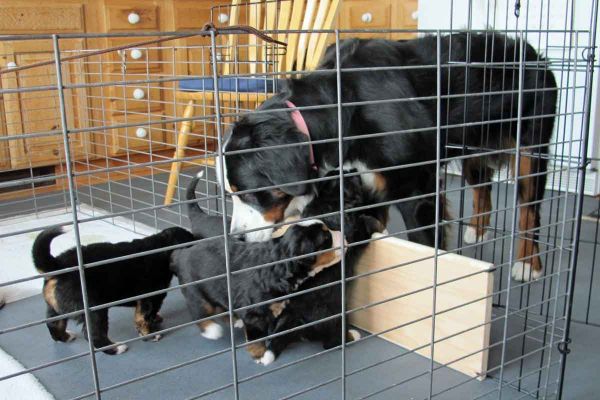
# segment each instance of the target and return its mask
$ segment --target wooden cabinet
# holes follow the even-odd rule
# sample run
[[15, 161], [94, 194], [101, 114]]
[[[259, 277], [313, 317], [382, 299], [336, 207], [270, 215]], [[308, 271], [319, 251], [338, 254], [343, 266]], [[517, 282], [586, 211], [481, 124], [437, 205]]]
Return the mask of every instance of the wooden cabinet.
[[[170, 123], [167, 119], [179, 117], [187, 102], [179, 104], [175, 94], [178, 82], [138, 83], [121, 84], [135, 80], [171, 78], [175, 76], [206, 76], [211, 74], [209, 39], [198, 36], [121, 51], [116, 51], [77, 62], [64, 63], [64, 83], [69, 84], [94, 84], [90, 87], [65, 90], [68, 128], [93, 128], [92, 132], [69, 135], [73, 157], [90, 159], [121, 156], [128, 151], [146, 153], [174, 146], [178, 124]], [[74, 40], [60, 39], [64, 56], [78, 51], [102, 49], [144, 40], [149, 37], [133, 36], [140, 32], [190, 30], [200, 28], [211, 19], [218, 25], [227, 25], [232, 11], [231, 0], [54, 0], [46, 3], [35, 0], [0, 0], [0, 34], [63, 33], [85, 32], [102, 33], [129, 33], [129, 37], [93, 38]], [[44, 135], [44, 132], [61, 129], [57, 90], [5, 93], [0, 99], [0, 136], [41, 133], [37, 136], [0, 142], [0, 170], [10, 168], [26, 168], [64, 163], [62, 135]], [[336, 26], [343, 29], [416, 29], [418, 0], [342, 0]], [[4, 68], [9, 63], [24, 65], [53, 59], [52, 40], [0, 42], [0, 67]], [[1, 88], [10, 89], [56, 85], [54, 65], [42, 67], [0, 76]], [[215, 135], [214, 122], [196, 122], [189, 144], [201, 147]], [[105, 125], [139, 121], [141, 128], [148, 129], [148, 136], [136, 137], [136, 128], [122, 129], [105, 129]], [[345, 36], [375, 36], [394, 39], [415, 37], [412, 33], [375, 34], [363, 33]], [[195, 115], [214, 114], [212, 103], [199, 104]], [[149, 129], [147, 122], [163, 118], [167, 121]], [[244, 7], [239, 7], [241, 24], [248, 22]], [[217, 53], [225, 61], [229, 56], [223, 47]], [[239, 54], [248, 50], [243, 46]]]
[[105, 9], [106, 23], [106, 30], [110, 32], [126, 31], [155, 30], [160, 27], [158, 15], [158, 7], [152, 4], [146, 4], [153, 2], [127, 1], [122, 1], [116, 2], [107, 2]]
[[138, 115], [114, 116], [109, 123], [112, 125], [126, 125], [135, 124], [135, 126], [111, 129], [111, 153], [117, 155], [122, 155], [129, 152], [134, 154], [139, 152], [143, 153], [156, 149], [164, 148], [165, 139], [164, 124], [156, 124], [157, 120], [162, 120], [162, 115], [156, 115], [154, 114], [150, 116]]
[[[45, 133], [61, 129], [61, 125], [58, 90], [52, 89], [8, 93], [4, 93], [3, 100], [6, 135], [40, 134], [40, 136], [9, 141], [10, 165], [15, 169], [56, 164], [65, 160], [64, 148], [62, 135]], [[51, 42], [45, 41], [9, 41], [0, 43], [1, 63], [2, 67], [9, 65], [27, 65], [54, 58]], [[39, 68], [2, 75], [2, 87], [6, 89], [31, 88], [56, 85], [56, 72], [53, 64]], [[64, 89], [68, 129], [88, 127], [89, 118], [86, 89]], [[74, 159], [84, 157], [90, 149], [89, 133], [69, 134], [71, 154]], [[68, 84], [85, 84], [84, 76], [80, 63], [63, 63], [63, 83]], [[61, 51], [78, 50], [84, 49], [83, 39], [61, 42]]]
[[[8, 147], [8, 141], [2, 139], [0, 142], [0, 171], [5, 171], [3, 170], [11, 169], [10, 161], [10, 157]], [[6, 135], [6, 128], [5, 130], [6, 125], [4, 109], [3, 104], [3, 99], [0, 95], [0, 139], [4, 138]]]
[[[341, 29], [381, 30], [398, 29], [416, 30], [418, 18], [418, 0], [343, 0], [338, 17], [338, 27]], [[408, 39], [416, 37], [416, 33], [412, 32], [398, 32], [392, 33], [384, 32], [380, 33], [372, 32], [366, 32], [362, 33], [350, 33], [342, 35], [345, 37], [373, 37], [396, 40], [403, 39]]]
[[[339, 15], [339, 25], [340, 29], [390, 29], [392, 18], [392, 0], [386, 0], [373, 1], [369, 0], [355, 0], [353, 1], [343, 1]], [[361, 37], [376, 37], [390, 39], [390, 33], [349, 33], [344, 36]]]
[[[226, 25], [229, 20], [229, 15], [233, 9], [228, 6], [232, 1], [225, 0], [200, 2], [193, 0], [181, 0], [174, 3], [174, 26], [177, 31], [197, 29], [212, 19], [216, 25]], [[177, 42], [178, 50], [176, 56], [176, 73], [181, 76], [212, 76], [210, 37], [196, 37], [183, 38]], [[208, 137], [214, 137], [216, 131], [214, 122], [205, 122], [199, 121], [194, 125], [187, 145], [202, 145]], [[194, 116], [214, 115], [215, 111], [211, 101], [206, 101], [197, 105]], [[178, 102], [176, 110], [178, 117], [182, 115], [187, 102]], [[220, 57], [223, 50], [219, 48], [218, 53]], [[220, 71], [223, 65], [218, 65]]]

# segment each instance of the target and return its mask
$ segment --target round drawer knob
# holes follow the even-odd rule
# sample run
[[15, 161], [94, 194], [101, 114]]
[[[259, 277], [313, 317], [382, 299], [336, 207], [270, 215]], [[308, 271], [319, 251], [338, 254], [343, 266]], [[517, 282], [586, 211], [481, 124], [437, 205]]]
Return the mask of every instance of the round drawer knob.
[[6, 65], [7, 68], [16, 68], [17, 66], [18, 65], [14, 62], [8, 62]]
[[127, 18], [129, 23], [133, 25], [134, 25], [140, 22], [140, 15], [134, 12], [131, 12], [128, 16]]
[[132, 59], [137, 60], [141, 58], [142, 58], [143, 54], [142, 50], [138, 49], [133, 49], [130, 51], [130, 55]]
[[367, 23], [373, 22], [372, 21], [372, 14], [369, 12], [362, 14], [361, 18], [362, 22]]
[[138, 128], [137, 128], [135, 133], [138, 138], [143, 138], [147, 137], [148, 134], [147, 129], [140, 127]]
[[413, 20], [417, 20], [418, 18], [418, 11], [415, 11], [411, 13], [411, 17]]
[[133, 95], [134, 99], [139, 100], [144, 99], [145, 97], [145, 92], [143, 89], [137, 88], [133, 91]]
[[229, 17], [228, 14], [224, 13], [220, 13], [218, 16], [218, 22], [221, 23], [225, 23], [229, 21]]

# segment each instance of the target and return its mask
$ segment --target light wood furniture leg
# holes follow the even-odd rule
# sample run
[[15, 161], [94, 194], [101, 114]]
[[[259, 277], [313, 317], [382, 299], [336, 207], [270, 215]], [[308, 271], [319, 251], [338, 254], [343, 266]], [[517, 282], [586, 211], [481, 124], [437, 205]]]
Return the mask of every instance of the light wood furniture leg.
[[[185, 155], [185, 150], [187, 146], [189, 135], [193, 125], [193, 121], [189, 120], [185, 120], [181, 124], [173, 159], [182, 159]], [[172, 164], [167, 187], [164, 204], [166, 205], [171, 204], [176, 188], [182, 163], [179, 161], [172, 162]], [[191, 118], [193, 114], [194, 100], [190, 100], [185, 109], [183, 114], [183, 118]]]

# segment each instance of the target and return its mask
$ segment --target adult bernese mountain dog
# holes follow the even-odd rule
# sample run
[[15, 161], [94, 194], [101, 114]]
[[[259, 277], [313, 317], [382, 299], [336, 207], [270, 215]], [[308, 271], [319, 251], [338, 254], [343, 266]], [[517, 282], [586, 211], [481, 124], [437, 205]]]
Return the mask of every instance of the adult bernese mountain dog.
[[[172, 248], [124, 260], [108, 261], [106, 264], [85, 268], [85, 273], [88, 301], [90, 307], [96, 306], [168, 288], [173, 276], [169, 265]], [[89, 244], [81, 248], [83, 263], [92, 263], [163, 248], [189, 242], [194, 239], [191, 233], [181, 227], [171, 227], [153, 235], [127, 242], [111, 243], [106, 242]], [[47, 305], [47, 317], [52, 318], [84, 309], [79, 271], [75, 270], [50, 276], [44, 279], [43, 295]], [[53, 227], [42, 231], [35, 240], [32, 249], [32, 254], [35, 267], [41, 273], [53, 272], [78, 265], [77, 249], [71, 248], [56, 256], [52, 255], [50, 249], [52, 240], [66, 231], [60, 227]], [[167, 294], [161, 293], [133, 301], [124, 303], [119, 306], [135, 307], [134, 321], [140, 336], [149, 335], [160, 327], [162, 319], [158, 313]], [[108, 307], [90, 312], [90, 330], [94, 347], [102, 348], [115, 344], [108, 338]], [[69, 317], [80, 323], [86, 323], [82, 313], [75, 316], [56, 319], [46, 323], [51, 336], [55, 341], [69, 342], [75, 339], [75, 335], [66, 330]], [[108, 355], [121, 354], [127, 350], [127, 345], [120, 344], [104, 350]], [[153, 341], [158, 341], [162, 336], [154, 334]], [[83, 333], [87, 340], [87, 331], [84, 326]]]
[[[427, 245], [434, 245], [436, 168], [436, 124], [438, 105], [441, 110], [441, 159], [466, 154], [461, 159], [466, 182], [474, 189], [473, 216], [463, 237], [467, 243], [483, 240], [490, 221], [492, 203], [489, 183], [494, 170], [515, 156], [516, 140], [520, 138], [520, 164], [514, 173], [517, 177], [520, 208], [518, 250], [512, 270], [513, 278], [520, 280], [537, 279], [543, 272], [537, 243], [540, 201], [544, 193], [547, 165], [545, 157], [553, 129], [557, 97], [556, 82], [544, 59], [530, 45], [494, 32], [462, 33], [441, 37], [441, 75], [437, 76], [437, 35], [401, 42], [373, 39], [351, 39], [340, 42], [341, 86], [342, 111], [343, 165], [364, 172], [362, 179], [378, 196], [380, 201], [404, 200], [395, 204], [403, 216], [410, 240]], [[336, 61], [335, 47], [329, 47], [320, 65], [319, 71], [287, 81], [286, 89], [263, 103], [257, 112], [244, 116], [234, 125], [224, 144], [224, 186], [233, 196], [232, 233], [262, 227], [268, 228], [245, 234], [247, 240], [266, 240], [272, 235], [270, 225], [284, 220], [287, 215], [302, 211], [314, 194], [314, 184], [303, 181], [321, 176], [338, 165], [338, 125]], [[519, 65], [521, 46], [526, 63], [520, 76]], [[523, 98], [518, 100], [519, 76], [522, 80]], [[439, 78], [442, 95], [439, 105], [436, 97]], [[323, 106], [300, 110], [294, 107]], [[407, 67], [385, 70], [379, 67]], [[257, 192], [245, 191], [268, 188]]]

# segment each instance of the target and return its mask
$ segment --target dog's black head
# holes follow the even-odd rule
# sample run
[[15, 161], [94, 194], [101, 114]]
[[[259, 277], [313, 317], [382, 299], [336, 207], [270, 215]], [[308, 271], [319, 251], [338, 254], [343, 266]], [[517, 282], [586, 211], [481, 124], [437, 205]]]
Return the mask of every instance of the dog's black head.
[[171, 227], [161, 231], [158, 235], [159, 235], [165, 246], [169, 245], [173, 245], [190, 242], [194, 240], [193, 236], [190, 232], [183, 228], [179, 227]]
[[[319, 254], [301, 258], [296, 260], [296, 262], [308, 268], [309, 276], [313, 276], [325, 268], [333, 265], [340, 261], [342, 257], [341, 248], [343, 240], [346, 243], [341, 232], [337, 231], [331, 230], [321, 221], [316, 219], [298, 222], [287, 229], [283, 228], [284, 233], [281, 239], [287, 247], [287, 253], [288, 257], [305, 255], [313, 253], [320, 252]], [[276, 232], [274, 237], [278, 236], [278, 232]]]
[[[308, 145], [300, 145], [272, 149], [268, 147], [307, 143], [307, 138], [296, 126], [288, 112], [279, 111], [269, 113], [248, 115], [234, 125], [230, 135], [225, 141], [224, 152], [255, 149], [256, 150], [239, 154], [226, 155], [224, 162], [224, 188], [231, 193], [274, 186], [275, 187], [256, 192], [232, 196], [234, 205], [231, 230], [237, 232], [266, 226], [283, 221], [285, 217], [301, 209], [297, 202], [304, 204], [309, 201], [302, 196], [311, 197], [312, 185], [305, 183], [292, 184], [316, 177], [310, 162], [310, 149]], [[271, 237], [272, 229], [264, 229], [246, 234], [246, 239], [253, 241], [264, 241]], [[282, 99], [273, 99], [262, 105], [262, 110], [271, 108], [275, 109], [287, 107]]]

